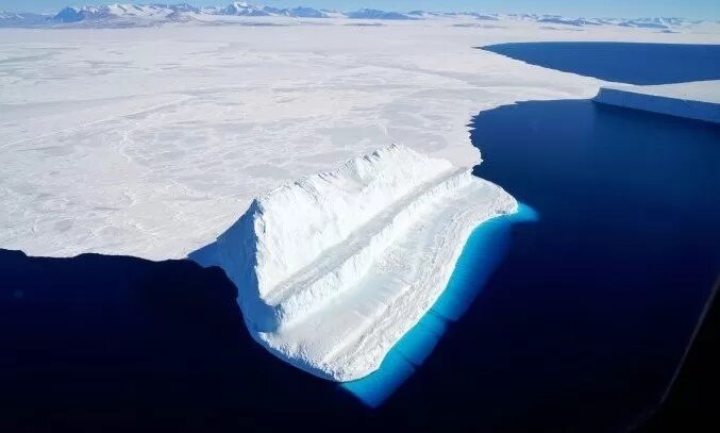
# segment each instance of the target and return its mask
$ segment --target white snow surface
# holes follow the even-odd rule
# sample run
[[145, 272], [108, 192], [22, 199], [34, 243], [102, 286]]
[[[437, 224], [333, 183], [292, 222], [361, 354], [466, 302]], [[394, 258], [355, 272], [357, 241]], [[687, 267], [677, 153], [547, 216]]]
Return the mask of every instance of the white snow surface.
[[720, 35], [706, 28], [665, 35], [649, 29], [612, 26], [590, 26], [580, 31], [550, 30], [531, 20], [492, 21], [492, 27], [458, 26], [465, 18], [383, 22], [379, 27], [350, 27], [348, 19], [298, 20], [280, 17], [239, 19], [259, 26], [188, 23], [128, 29], [0, 29], [0, 247], [45, 256], [70, 256], [90, 252], [141, 257], [157, 260], [186, 257], [190, 252], [211, 243], [243, 214], [256, 196], [292, 180], [335, 167], [340, 162], [397, 143], [463, 167], [478, 163], [479, 153], [471, 144], [467, 125], [478, 112], [518, 101], [592, 98], [606, 82], [534, 66], [472, 47], [504, 42], [581, 40], [686, 43], [720, 43]]
[[616, 85], [603, 86], [594, 100], [601, 103], [639, 110], [716, 123], [720, 123], [720, 81], [715, 80], [684, 83], [646, 86]]
[[289, 183], [254, 201], [244, 216], [218, 239], [214, 256], [238, 289], [238, 299], [247, 327], [255, 339], [283, 360], [323, 378], [339, 381], [359, 379], [376, 370], [389, 350], [431, 307], [445, 288], [467, 238], [476, 226], [490, 218], [517, 211], [517, 202], [498, 186], [472, 176], [469, 168], [458, 168], [444, 160], [427, 157], [403, 146], [392, 146], [348, 162], [336, 170], [315, 175], [294, 183]]

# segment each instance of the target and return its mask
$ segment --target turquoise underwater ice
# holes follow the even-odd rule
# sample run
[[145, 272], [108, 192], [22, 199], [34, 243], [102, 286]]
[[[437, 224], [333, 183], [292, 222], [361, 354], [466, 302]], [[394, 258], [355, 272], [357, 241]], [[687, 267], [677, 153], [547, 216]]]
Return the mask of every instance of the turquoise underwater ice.
[[511, 227], [519, 223], [537, 221], [539, 217], [535, 210], [521, 202], [517, 213], [492, 219], [478, 226], [468, 239], [459, 258], [447, 287], [430, 310], [423, 317], [390, 351], [377, 371], [362, 379], [341, 384], [341, 387], [355, 396], [367, 406], [378, 407], [392, 395], [424, 362], [430, 355], [448, 327], [461, 318], [477, 295], [481, 292], [493, 272], [502, 261], [509, 247]]

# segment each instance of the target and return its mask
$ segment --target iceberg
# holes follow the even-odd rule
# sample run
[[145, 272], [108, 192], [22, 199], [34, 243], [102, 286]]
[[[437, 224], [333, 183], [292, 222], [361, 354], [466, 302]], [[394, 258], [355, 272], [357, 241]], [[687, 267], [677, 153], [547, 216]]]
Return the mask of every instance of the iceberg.
[[285, 185], [253, 201], [246, 213], [216, 241], [213, 257], [238, 288], [238, 300], [247, 328], [253, 337], [273, 354], [295, 366], [324, 379], [341, 382], [360, 379], [377, 370], [390, 349], [427, 313], [445, 289], [467, 238], [478, 225], [494, 217], [515, 213], [519, 207], [514, 198], [497, 185], [473, 176], [469, 167], [456, 167], [447, 161], [428, 157], [403, 146], [394, 145], [348, 162], [337, 169]]

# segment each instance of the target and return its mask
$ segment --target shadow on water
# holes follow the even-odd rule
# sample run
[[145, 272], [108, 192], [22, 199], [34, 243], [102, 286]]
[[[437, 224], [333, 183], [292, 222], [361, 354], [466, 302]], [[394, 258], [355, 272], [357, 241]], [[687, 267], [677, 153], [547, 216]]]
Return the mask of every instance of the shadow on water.
[[487, 46], [481, 49], [539, 66], [601, 79], [609, 81], [643, 85], [663, 84], [720, 79], [720, 45], [657, 44], [604, 42], [542, 42], [540, 43], [512, 43]]
[[236, 302], [236, 290], [219, 268], [204, 269], [190, 261], [152, 262], [135, 258], [87, 254], [67, 259], [31, 258], [20, 252], [0, 250], [0, 327], [2, 331], [0, 361], [0, 429], [13, 432], [21, 426], [56, 428], [63, 425], [93, 430], [108, 425], [139, 429], [172, 421], [191, 430], [218, 422], [225, 426], [270, 428], [290, 421], [272, 414], [302, 413], [307, 414], [358, 412], [359, 404], [332, 384], [314, 378], [275, 359], [258, 346], [246, 332]]

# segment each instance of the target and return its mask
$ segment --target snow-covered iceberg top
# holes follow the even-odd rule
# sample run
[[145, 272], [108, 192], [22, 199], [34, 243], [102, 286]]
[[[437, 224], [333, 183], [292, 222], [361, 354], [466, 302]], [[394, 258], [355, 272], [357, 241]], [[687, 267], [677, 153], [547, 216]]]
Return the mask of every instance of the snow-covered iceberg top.
[[477, 225], [490, 218], [517, 211], [517, 202], [497, 185], [472, 176], [469, 168], [458, 168], [444, 160], [429, 158], [403, 146], [393, 146], [350, 161], [333, 171], [319, 174], [279, 188], [255, 200], [245, 214], [217, 240], [216, 259], [238, 289], [238, 299], [247, 327], [256, 340], [282, 359], [317, 376], [338, 381], [358, 380], [376, 370], [389, 350], [432, 306], [446, 286], [467, 237]]

